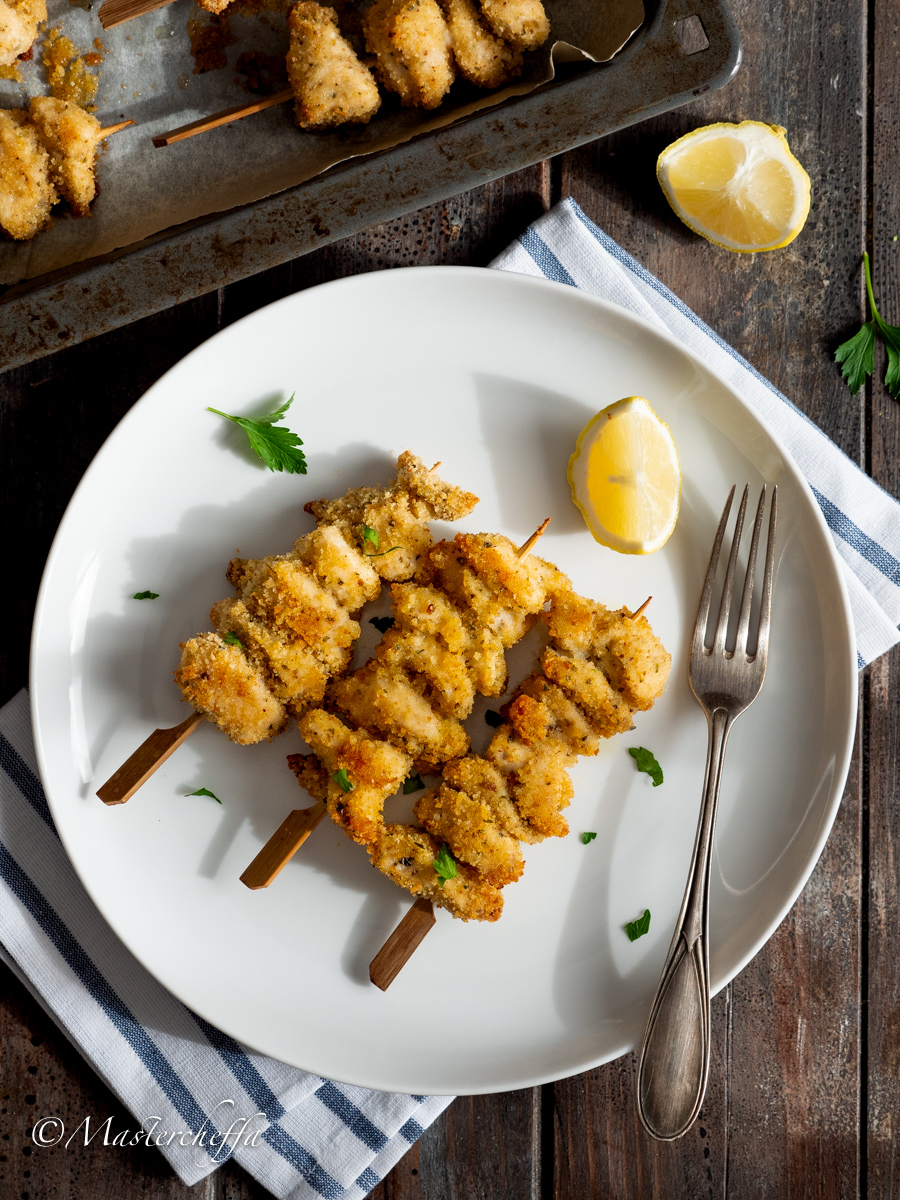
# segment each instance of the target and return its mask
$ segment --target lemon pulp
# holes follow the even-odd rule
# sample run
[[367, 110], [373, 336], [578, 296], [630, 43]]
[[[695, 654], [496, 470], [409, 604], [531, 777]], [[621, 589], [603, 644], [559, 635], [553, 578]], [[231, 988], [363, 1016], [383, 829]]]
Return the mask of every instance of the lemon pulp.
[[810, 207], [810, 178], [789, 149], [784, 128], [750, 120], [736, 124], [719, 123], [699, 128], [679, 139], [664, 150], [657, 161], [657, 178], [672, 209], [689, 228], [716, 244], [738, 252], [756, 252], [783, 247], [793, 240], [804, 226]]
[[676, 449], [670, 432], [643, 397], [629, 397], [609, 406], [594, 416], [580, 435], [569, 463], [568, 477], [573, 497], [596, 541], [623, 553], [648, 554], [660, 548], [671, 534], [676, 524], [680, 499], [681, 479]]

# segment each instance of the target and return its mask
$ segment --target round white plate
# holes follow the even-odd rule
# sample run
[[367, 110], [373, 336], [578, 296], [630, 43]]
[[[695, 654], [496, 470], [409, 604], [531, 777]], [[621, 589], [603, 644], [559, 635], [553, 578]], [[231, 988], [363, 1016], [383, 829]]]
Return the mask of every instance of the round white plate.
[[[429, 267], [359, 276], [293, 295], [234, 324], [192, 353], [152, 387], [107, 440], [71, 501], [48, 560], [37, 608], [32, 654], [32, 703], [39, 762], [55, 822], [79, 875], [104, 916], [142, 963], [195, 1012], [250, 1047], [327, 1077], [364, 1086], [416, 1093], [484, 1093], [517, 1088], [576, 1073], [618, 1056], [639, 1039], [679, 907], [695, 831], [706, 751], [706, 723], [686, 684], [686, 647], [717, 521], [731, 483], [779, 485], [779, 536], [769, 672], [760, 698], [735, 727], [726, 759], [710, 897], [713, 988], [722, 988], [765, 942], [796, 898], [822, 849], [841, 796], [855, 726], [856, 668], [849, 610], [830, 538], [813, 497], [775, 441], [729, 388], [672, 341], [620, 309], [563, 286], [487, 270]], [[539, 552], [569, 573], [577, 590], [614, 607], [654, 597], [648, 616], [675, 659], [667, 692], [635, 728], [576, 765], [569, 837], [529, 847], [522, 881], [505, 889], [505, 912], [497, 924], [464, 924], [439, 911], [436, 926], [385, 995], [368, 983], [367, 964], [410, 905], [409, 895], [372, 870], [362, 850], [325, 822], [267, 891], [249, 892], [238, 877], [290, 809], [308, 805], [284, 759], [304, 747], [295, 728], [271, 743], [241, 749], [205, 723], [127, 805], [107, 809], [93, 793], [154, 728], [175, 725], [187, 714], [172, 678], [180, 641], [208, 627], [209, 605], [231, 591], [223, 574], [229, 558], [283, 552], [312, 525], [303, 502], [391, 478], [396, 454], [409, 448], [483, 500], [462, 526], [524, 539], [546, 515], [553, 519]], [[578, 432], [597, 409], [631, 394], [643, 394], [673, 430], [685, 476], [679, 524], [664, 550], [646, 558], [617, 555], [594, 544], [568, 494], [566, 464]], [[205, 409], [257, 415], [296, 390], [288, 424], [303, 437], [310, 467], [306, 477], [271, 474], [249, 453], [243, 432]], [[636, 770], [628, 746], [650, 747], [666, 772], [660, 788]], [[513, 683], [530, 670], [537, 640], [510, 652]], [[632, 944], [622, 929], [650, 907], [650, 934]], [[477, 750], [489, 737], [482, 701], [469, 723]], [[223, 801], [185, 795], [202, 785]], [[138, 602], [131, 595], [149, 588], [159, 600]], [[396, 815], [414, 798], [388, 802]]]

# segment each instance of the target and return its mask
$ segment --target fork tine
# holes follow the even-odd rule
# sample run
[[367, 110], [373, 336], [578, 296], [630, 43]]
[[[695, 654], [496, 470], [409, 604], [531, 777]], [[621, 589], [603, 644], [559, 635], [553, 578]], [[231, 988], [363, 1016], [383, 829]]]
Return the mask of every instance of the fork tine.
[[733, 592], [734, 579], [750, 485], [745, 485], [736, 521], [731, 550], [728, 563], [712, 653], [724, 654]]
[[749, 632], [750, 611], [755, 581], [755, 574], [759, 537], [761, 529], [767, 488], [764, 484], [760, 496], [752, 536], [735, 642], [735, 655], [741, 654], [746, 657]]
[[701, 595], [692, 642], [692, 654], [698, 653], [703, 647], [720, 551], [736, 487], [732, 486], [727, 499], [717, 530]]
[[774, 571], [774, 552], [776, 528], [777, 485], [773, 485], [766, 555], [765, 570], [759, 622], [758, 642], [754, 661], [759, 661], [764, 669], [766, 662], [769, 637], [769, 629]]

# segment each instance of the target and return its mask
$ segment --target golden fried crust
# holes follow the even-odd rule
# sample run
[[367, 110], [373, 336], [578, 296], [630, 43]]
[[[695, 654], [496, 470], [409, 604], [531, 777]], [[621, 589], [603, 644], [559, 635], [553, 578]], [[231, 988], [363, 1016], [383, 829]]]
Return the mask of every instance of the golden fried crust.
[[469, 737], [459, 721], [435, 712], [422, 693], [402, 669], [385, 665], [373, 660], [347, 678], [336, 681], [329, 690], [330, 698], [338, 710], [348, 716], [354, 724], [371, 729], [406, 751], [426, 770], [466, 753], [469, 747]]
[[529, 842], [533, 840], [530, 828], [519, 815], [508, 793], [505, 777], [493, 764], [480, 756], [471, 755], [452, 761], [445, 766], [443, 773], [444, 782], [480, 801], [489, 807], [499, 826], [507, 833], [521, 841]]
[[430, 899], [434, 904], [447, 910], [455, 917], [464, 920], [496, 921], [502, 913], [503, 899], [501, 892], [465, 863], [457, 863], [458, 877], [442, 882], [434, 868], [434, 861], [441, 848], [441, 843], [424, 830], [410, 825], [384, 824], [377, 840], [369, 849], [372, 862], [377, 869], [415, 896]]
[[239, 597], [253, 617], [265, 623], [277, 637], [303, 642], [327, 662], [335, 649], [345, 650], [359, 637], [360, 627], [327, 589], [323, 587], [302, 562], [289, 555], [242, 561]]
[[535, 50], [545, 42], [550, 32], [550, 24], [540, 0], [481, 0], [481, 8], [486, 21], [495, 34], [522, 50]]
[[[520, 729], [518, 722], [518, 706], [526, 697], [540, 703], [541, 719], [545, 731], [542, 736], [559, 740], [570, 753], [580, 756], [593, 756], [599, 752], [599, 739], [589, 720], [576, 701], [540, 672], [525, 679], [519, 689], [516, 699], [509, 707], [509, 720], [524, 739], [533, 742], [541, 739], [533, 733], [525, 734]], [[525, 721], [534, 719], [526, 716]]]
[[486, 88], [496, 87], [521, 74], [523, 62], [521, 52], [495, 35], [487, 24], [473, 0], [442, 0], [442, 6], [450, 31], [453, 55], [460, 74], [471, 83]]
[[[303, 787], [308, 779], [318, 789], [309, 793], [316, 798], [326, 798], [330, 817], [354, 840], [363, 845], [370, 845], [377, 839], [383, 826], [383, 808], [385, 800], [400, 789], [412, 766], [412, 759], [400, 750], [371, 736], [363, 730], [352, 731], [336, 717], [321, 710], [314, 710], [304, 715], [299, 724], [300, 732], [315, 752], [322, 772], [316, 772], [311, 764], [303, 764], [303, 774], [292, 765]], [[349, 792], [343, 790], [332, 776], [343, 769], [353, 787]], [[326, 794], [321, 796], [323, 774], [327, 775]]]
[[41, 96], [31, 99], [29, 106], [29, 117], [37, 132], [40, 141], [49, 154], [51, 179], [61, 196], [68, 201], [74, 214], [79, 217], [87, 215], [96, 193], [94, 170], [96, 151], [101, 129], [100, 121], [74, 103], [52, 97]]
[[287, 58], [288, 77], [295, 96], [295, 121], [303, 129], [321, 129], [349, 122], [366, 124], [377, 112], [381, 102], [377, 87], [371, 73], [359, 59], [350, 44], [340, 33], [335, 9], [306, 0], [302, 0], [291, 9], [288, 19], [290, 42]]
[[328, 795], [329, 775], [315, 754], [292, 754], [287, 756], [287, 761], [289, 768], [295, 775], [301, 787], [305, 789], [315, 801], [325, 801]]
[[455, 858], [474, 867], [482, 878], [496, 887], [502, 887], [517, 880], [522, 874], [524, 863], [517, 841], [501, 828], [489, 805], [482, 800], [444, 784], [438, 790], [426, 792], [415, 804], [414, 814], [432, 835], [448, 845]]
[[51, 180], [49, 155], [41, 144], [33, 127], [23, 123], [24, 114], [19, 110], [0, 110], [0, 226], [15, 240], [29, 240], [48, 225], [52, 206], [59, 198]]
[[374, 657], [379, 663], [404, 670], [411, 675], [421, 676], [426, 684], [423, 695], [441, 715], [461, 720], [469, 716], [474, 702], [475, 691], [464, 656], [445, 648], [435, 639], [422, 632], [395, 628], [386, 632], [380, 644], [376, 647]]
[[613, 687], [603, 672], [590, 661], [569, 658], [549, 648], [541, 655], [541, 664], [547, 677], [566, 691], [576, 702], [588, 718], [592, 728], [600, 737], [608, 738], [633, 728], [633, 711], [622, 694]]
[[[45, 0], [13, 0], [12, 4], [5, 0], [0, 0], [0, 66], [11, 66], [19, 56], [27, 52], [35, 40], [39, 22], [47, 20], [47, 12]], [[0, 183], [4, 182], [0, 174]]]
[[289, 557], [296, 558], [336, 600], [338, 604], [349, 612], [356, 612], [380, 594], [381, 579], [368, 560], [348, 541], [340, 530], [333, 526], [323, 526], [298, 539]]
[[433, 587], [408, 584], [392, 584], [392, 598], [396, 627], [425, 634], [439, 640], [447, 649], [463, 654], [473, 686], [480, 694], [492, 696], [502, 695], [506, 689], [507, 673], [503, 646], [499, 639], [468, 612], [458, 609], [443, 592]]
[[568, 833], [568, 825], [560, 810], [568, 807], [574, 794], [574, 789], [567, 769], [574, 761], [558, 743], [546, 742], [535, 747], [527, 762], [508, 778], [507, 786], [519, 814], [535, 832], [545, 837], [562, 837]]
[[174, 676], [185, 697], [197, 711], [202, 712], [232, 740], [241, 744], [251, 744], [274, 736], [282, 732], [287, 723], [287, 712], [277, 697], [273, 695], [262, 672], [253, 665], [237, 646], [225, 643], [216, 633], [204, 633], [182, 644], [182, 658]]
[[376, 58], [376, 70], [385, 87], [398, 94], [404, 106], [432, 109], [439, 105], [452, 84], [455, 72], [450, 47], [450, 33], [436, 0], [376, 0], [364, 15], [363, 24], [367, 48]]

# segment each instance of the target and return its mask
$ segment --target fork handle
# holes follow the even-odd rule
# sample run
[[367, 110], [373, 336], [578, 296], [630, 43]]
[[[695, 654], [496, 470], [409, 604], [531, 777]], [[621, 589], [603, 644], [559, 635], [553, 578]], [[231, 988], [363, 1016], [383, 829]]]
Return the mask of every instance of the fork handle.
[[720, 707], [708, 714], [709, 736], [702, 806], [685, 893], [672, 942], [653, 1003], [641, 1049], [638, 1070], [637, 1105], [642, 1125], [657, 1139], [671, 1141], [685, 1134], [699, 1113], [706, 1090], [710, 1055], [710, 1005], [708, 929], [708, 904], [711, 849], [725, 747], [733, 716]]

